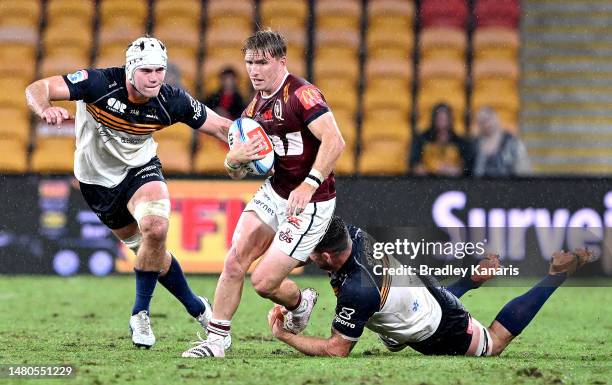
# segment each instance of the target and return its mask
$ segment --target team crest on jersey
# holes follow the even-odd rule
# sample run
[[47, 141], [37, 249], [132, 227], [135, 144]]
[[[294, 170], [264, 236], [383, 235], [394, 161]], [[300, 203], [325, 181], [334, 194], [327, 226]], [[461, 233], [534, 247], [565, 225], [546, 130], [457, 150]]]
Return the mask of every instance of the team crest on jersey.
[[284, 121], [284, 118], [282, 116], [283, 113], [282, 108], [282, 104], [280, 99], [277, 99], [275, 102], [273, 110], [274, 112], [274, 116], [277, 120], [282, 121]]
[[320, 92], [316, 87], [310, 84], [308, 84], [298, 88], [295, 92], [295, 94], [298, 98], [305, 109], [308, 110], [312, 108], [317, 105], [324, 105], [324, 101]]
[[80, 70], [73, 73], [67, 75], [67, 79], [73, 84], [75, 84], [85, 80], [88, 78], [88, 72], [85, 70]]
[[291, 243], [293, 240], [293, 235], [290, 229], [285, 230], [287, 231], [279, 231], [279, 237], [278, 235], [279, 240], [287, 243]]

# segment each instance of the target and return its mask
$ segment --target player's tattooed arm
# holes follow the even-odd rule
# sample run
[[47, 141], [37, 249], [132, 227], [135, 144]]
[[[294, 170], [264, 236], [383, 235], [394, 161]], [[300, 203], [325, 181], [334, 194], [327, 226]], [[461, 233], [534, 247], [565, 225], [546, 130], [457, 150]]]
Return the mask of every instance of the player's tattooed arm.
[[229, 142], [228, 141], [227, 137], [230, 125], [231, 125], [232, 121], [219, 115], [208, 107], [204, 107], [206, 108], [206, 119], [202, 126], [198, 130], [202, 132], [215, 137], [225, 143]]
[[49, 124], [55, 124], [60, 125], [62, 121], [70, 118], [68, 111], [61, 107], [54, 107], [50, 102], [57, 100], [70, 100], [70, 92], [68, 87], [62, 76], [54, 76], [38, 80], [29, 85], [25, 90], [25, 94], [28, 107], [38, 116]]

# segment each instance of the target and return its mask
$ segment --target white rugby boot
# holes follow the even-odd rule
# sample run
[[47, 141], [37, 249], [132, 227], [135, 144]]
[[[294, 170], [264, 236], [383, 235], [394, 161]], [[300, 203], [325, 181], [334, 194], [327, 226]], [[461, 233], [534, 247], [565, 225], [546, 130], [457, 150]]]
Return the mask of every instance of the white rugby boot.
[[284, 329], [292, 333], [297, 334], [301, 333], [307, 326], [312, 312], [318, 297], [318, 293], [312, 288], [306, 288], [301, 291], [302, 300], [298, 308], [292, 311], [289, 311], [283, 308], [284, 321], [283, 324]]
[[191, 343], [196, 346], [194, 346], [187, 350], [182, 353], [182, 357], [187, 358], [206, 358], [210, 357], [215, 358], [221, 358], [225, 357], [225, 351], [224, 347], [225, 339], [202, 339], [199, 333], [197, 333], [199, 340]]
[[[205, 307], [205, 311], [196, 318], [205, 331], [209, 323], [212, 318], [212, 306], [210, 302], [207, 298], [202, 296], [198, 296], [202, 301]], [[231, 347], [232, 342], [231, 335], [224, 336], [223, 345], [224, 349], [227, 350]]]
[[152, 331], [150, 324], [150, 319], [147, 310], [143, 310], [138, 313], [130, 317], [129, 325], [132, 335], [132, 340], [134, 345], [138, 347], [144, 347], [148, 349], [155, 344], [155, 337]]

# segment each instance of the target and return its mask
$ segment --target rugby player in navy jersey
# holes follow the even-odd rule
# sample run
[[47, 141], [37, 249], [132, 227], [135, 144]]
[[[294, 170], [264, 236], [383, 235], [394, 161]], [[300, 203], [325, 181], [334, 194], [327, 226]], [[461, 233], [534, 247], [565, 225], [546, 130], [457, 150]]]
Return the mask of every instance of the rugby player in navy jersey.
[[[85, 200], [100, 219], [135, 255], [136, 296], [129, 324], [134, 345], [150, 348], [156, 341], [150, 325], [149, 306], [157, 281], [169, 290], [185, 307], [187, 311], [205, 327], [212, 313], [206, 299], [195, 295], [188, 285], [178, 262], [166, 249], [170, 203], [168, 190], [162, 172], [162, 166], [156, 154], [157, 145], [152, 136], [154, 132], [181, 121], [193, 128], [227, 142], [227, 134], [231, 121], [221, 117], [183, 90], [164, 83], [167, 64], [166, 47], [157, 39], [146, 36], [134, 40], [127, 49], [125, 66], [101, 69], [83, 69], [67, 75], [50, 77], [36, 81], [26, 88], [27, 104], [34, 113], [49, 124], [58, 126], [69, 117], [68, 110], [53, 105], [52, 101], [75, 100], [77, 105], [75, 121], [76, 149], [74, 156], [74, 172]], [[244, 145], [242, 150], [248, 153], [249, 145]]]
[[275, 337], [305, 354], [315, 356], [348, 356], [366, 327], [378, 334], [384, 345], [391, 351], [396, 352], [408, 347], [428, 355], [454, 355], [487, 356], [499, 355], [508, 345], [530, 322], [553, 292], [564, 282], [568, 275], [593, 258], [591, 252], [580, 248], [573, 252], [557, 252], [553, 254], [548, 275], [526, 293], [508, 302], [501, 310], [488, 328], [472, 317], [457, 298], [483, 281], [482, 277], [463, 277], [447, 288], [442, 287], [432, 277], [376, 275], [374, 267], [380, 265], [392, 268], [401, 266], [396, 259], [388, 256], [381, 259], [373, 259], [372, 238], [358, 227], [346, 226], [340, 217], [334, 217], [325, 236], [309, 257], [313, 262], [330, 273], [331, 284], [338, 299], [329, 339], [291, 334], [282, 327], [283, 314], [280, 308], [275, 307], [270, 311], [268, 319], [271, 330]]
[[[257, 258], [262, 257], [251, 275], [252, 285], [258, 294], [283, 306], [286, 312], [283, 327], [292, 333], [299, 333], [306, 327], [318, 294], [311, 288], [300, 290], [296, 284], [287, 278], [290, 272], [305, 261], [324, 235], [335, 209], [335, 190], [333, 168], [344, 147], [344, 141], [331, 111], [319, 89], [305, 80], [288, 72], [286, 55], [287, 47], [285, 38], [277, 32], [266, 30], [257, 32], [245, 40], [243, 51], [247, 72], [256, 94], [242, 115], [258, 121], [272, 141], [275, 153], [274, 174], [268, 178], [246, 207], [240, 218], [216, 289], [213, 317], [207, 328], [209, 337], [183, 353], [183, 357], [224, 357], [225, 353], [222, 341], [230, 335], [231, 322], [240, 302], [246, 272]], [[246, 173], [241, 165], [253, 159], [248, 146], [228, 151], [225, 163], [229, 174], [234, 178], [242, 178]]]

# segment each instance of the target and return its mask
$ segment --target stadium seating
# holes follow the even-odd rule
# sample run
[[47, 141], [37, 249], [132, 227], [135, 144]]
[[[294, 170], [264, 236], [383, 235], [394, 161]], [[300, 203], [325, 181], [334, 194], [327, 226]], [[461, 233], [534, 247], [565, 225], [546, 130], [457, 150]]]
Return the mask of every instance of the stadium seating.
[[198, 132], [198, 148], [195, 154], [194, 161], [193, 163], [195, 172], [204, 173], [225, 174], [226, 172], [224, 166], [224, 160], [228, 150], [227, 146], [216, 139], [210, 136]]
[[21, 145], [18, 147], [26, 147], [29, 141], [30, 129], [27, 111], [22, 108], [17, 108], [9, 106], [8, 107], [0, 106], [0, 139], [14, 139]]
[[502, 26], [511, 29], [518, 29], [520, 18], [520, 7], [519, 0], [477, 0], [475, 3], [474, 15], [477, 28], [492, 26]]
[[399, 175], [407, 173], [407, 144], [390, 140], [379, 140], [371, 143], [364, 143], [359, 163], [359, 172], [364, 175]]
[[38, 137], [36, 143], [31, 160], [31, 170], [35, 172], [48, 173], [65, 173], [73, 171], [73, 161], [75, 145], [75, 141], [74, 137], [55, 136], [49, 137]]
[[444, 27], [430, 27], [422, 30], [419, 43], [420, 57], [422, 61], [435, 58], [448, 58], [460, 60], [465, 60], [465, 56], [467, 45], [467, 35], [465, 31], [454, 28]]
[[113, 65], [123, 65], [125, 58], [125, 51], [129, 43], [139, 36], [143, 35], [147, 30], [148, 2], [145, 0], [135, 0], [127, 2], [122, 0], [102, 0], [99, 7], [100, 26], [98, 34], [99, 47], [95, 66], [104, 67], [109, 64], [114, 63]]
[[421, 3], [421, 7], [420, 14], [422, 22], [422, 26], [426, 28], [434, 26], [447, 26], [461, 29], [465, 29], [467, 25], [468, 13], [468, 5], [466, 0], [423, 0]]
[[27, 148], [19, 139], [13, 138], [8, 138], [0, 137], [0, 153], [5, 154], [0, 157], [0, 173], [22, 173], [27, 171]]
[[506, 59], [515, 63], [518, 59], [519, 39], [518, 31], [502, 27], [483, 27], [475, 30], [473, 37], [473, 44], [474, 60], [479, 60], [492, 58], [499, 59]]

